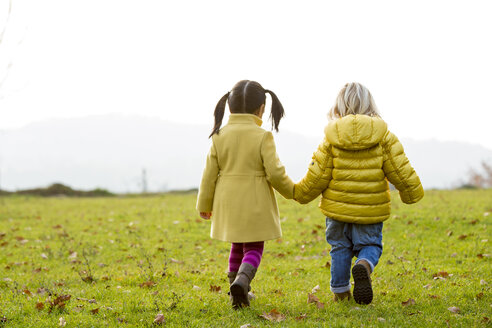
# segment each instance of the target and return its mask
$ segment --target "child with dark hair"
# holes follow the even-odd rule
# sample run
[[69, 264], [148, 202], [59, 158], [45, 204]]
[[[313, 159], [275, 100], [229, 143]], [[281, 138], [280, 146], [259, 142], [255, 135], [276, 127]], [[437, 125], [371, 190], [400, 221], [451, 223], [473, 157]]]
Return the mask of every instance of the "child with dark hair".
[[[258, 82], [244, 80], [239, 82], [219, 100], [214, 112], [215, 122], [211, 135], [212, 145], [208, 155], [198, 195], [197, 209], [203, 219], [211, 219], [211, 238], [232, 243], [229, 261], [229, 277], [231, 298], [233, 309], [249, 305], [248, 292], [261, 260], [265, 241], [280, 238], [282, 233], [280, 225], [278, 208], [273, 188], [286, 198], [293, 199], [294, 184], [287, 174], [277, 155], [272, 133], [261, 128], [265, 107], [266, 93], [270, 94], [272, 101], [271, 115], [272, 129], [278, 130], [279, 123], [284, 114], [284, 110], [278, 98], [272, 91], [264, 89]], [[221, 128], [227, 101], [231, 112], [228, 124]]]

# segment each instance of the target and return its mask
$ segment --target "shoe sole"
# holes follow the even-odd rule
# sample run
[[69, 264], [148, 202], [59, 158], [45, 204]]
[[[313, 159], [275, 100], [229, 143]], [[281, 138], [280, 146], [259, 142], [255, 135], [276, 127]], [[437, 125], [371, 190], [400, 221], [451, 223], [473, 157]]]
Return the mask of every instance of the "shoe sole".
[[232, 303], [233, 308], [237, 309], [238, 308], [245, 307], [249, 306], [248, 293], [245, 293], [243, 288], [239, 285], [234, 285], [234, 284], [230, 286], [230, 291], [232, 298], [233, 298]]
[[354, 285], [353, 296], [356, 303], [361, 304], [370, 304], [373, 299], [373, 292], [369, 275], [366, 268], [361, 264], [356, 264], [352, 269], [352, 273], [354, 281]]

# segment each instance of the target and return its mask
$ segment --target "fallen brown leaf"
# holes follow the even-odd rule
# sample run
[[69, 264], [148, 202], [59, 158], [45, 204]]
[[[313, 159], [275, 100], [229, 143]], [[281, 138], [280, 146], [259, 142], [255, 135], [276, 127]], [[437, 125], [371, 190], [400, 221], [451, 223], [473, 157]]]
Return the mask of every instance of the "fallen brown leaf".
[[282, 314], [275, 309], [272, 309], [269, 313], [263, 312], [263, 314], [259, 316], [269, 321], [274, 322], [280, 322], [285, 320], [286, 318], [287, 317], [283, 314]]
[[144, 282], [140, 284], [139, 283], [139, 287], [143, 288], [145, 287], [150, 288], [155, 286], [156, 284], [155, 282], [151, 281], [148, 281]]
[[153, 323], [155, 324], [159, 324], [161, 325], [165, 323], [165, 318], [163, 314], [157, 314], [155, 318], [154, 319]]
[[93, 314], [94, 315], [99, 313], [99, 308], [94, 309], [90, 310], [91, 314]]
[[220, 292], [221, 290], [221, 286], [210, 285], [210, 291], [213, 292]]
[[320, 301], [319, 300], [317, 296], [311, 293], [308, 293], [308, 297], [307, 302], [308, 304], [312, 303], [316, 303]]
[[45, 303], [40, 302], [36, 303], [35, 308], [36, 306], [36, 309], [40, 311], [44, 309], [45, 305], [43, 304]]
[[481, 299], [484, 295], [483, 291], [482, 293], [481, 291], [480, 293], [476, 295], [476, 297], [477, 299]]
[[63, 303], [70, 300], [71, 299], [71, 295], [61, 295], [59, 296], [52, 302], [56, 305]]
[[461, 235], [457, 238], [460, 240], [466, 239], [468, 236], [469, 235]]
[[451, 312], [455, 313], [459, 313], [460, 311], [461, 310], [457, 307], [451, 306], [453, 307], [449, 307], [448, 310]]
[[402, 304], [403, 306], [407, 306], [414, 305], [416, 304], [415, 300], [411, 298], [410, 297], [407, 301], [403, 301]]
[[433, 278], [440, 277], [446, 278], [449, 277], [449, 273], [445, 271], [441, 271], [439, 272], [434, 274], [433, 277]]

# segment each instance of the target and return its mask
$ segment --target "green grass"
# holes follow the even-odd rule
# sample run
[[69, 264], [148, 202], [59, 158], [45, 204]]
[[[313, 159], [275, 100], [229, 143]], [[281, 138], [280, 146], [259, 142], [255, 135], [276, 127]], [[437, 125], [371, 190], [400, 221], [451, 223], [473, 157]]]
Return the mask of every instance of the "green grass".
[[[252, 286], [256, 298], [249, 309], [233, 311], [228, 302], [226, 274], [229, 244], [209, 239], [210, 223], [199, 219], [194, 209], [196, 195], [166, 195], [153, 197], [80, 199], [8, 197], [0, 198], [0, 262], [0, 327], [58, 327], [61, 316], [67, 322], [66, 327], [150, 327], [157, 313], [163, 313], [166, 327], [239, 327], [246, 324], [256, 327], [338, 327], [365, 326], [397, 327], [406, 326], [461, 327], [483, 327], [492, 325], [483, 317], [492, 318], [492, 301], [490, 290], [492, 280], [490, 250], [492, 207], [492, 190], [465, 190], [461, 191], [427, 191], [426, 196], [420, 203], [411, 206], [403, 205], [394, 193], [392, 218], [385, 222], [383, 236], [384, 248], [383, 255], [373, 275], [374, 302], [366, 307], [353, 302], [334, 303], [329, 289], [329, 246], [324, 239], [324, 219], [314, 202], [305, 206], [279, 198], [284, 235], [281, 240], [267, 242], [262, 263]], [[270, 322], [259, 316], [273, 309], [286, 316], [281, 323]], [[307, 303], [308, 294], [317, 284], [321, 287], [315, 294], [324, 305], [322, 309]], [[49, 305], [58, 295], [71, 295], [64, 307], [56, 306], [49, 313]], [[416, 301], [414, 305], [402, 306], [410, 297]], [[447, 309], [453, 306], [460, 308], [460, 313], [453, 313]], [[221, 292], [210, 291], [211, 286], [220, 286]], [[152, 280], [155, 286], [139, 285]], [[44, 309], [36, 309], [36, 303], [43, 303]], [[432, 277], [439, 272], [443, 275], [448, 277]]]

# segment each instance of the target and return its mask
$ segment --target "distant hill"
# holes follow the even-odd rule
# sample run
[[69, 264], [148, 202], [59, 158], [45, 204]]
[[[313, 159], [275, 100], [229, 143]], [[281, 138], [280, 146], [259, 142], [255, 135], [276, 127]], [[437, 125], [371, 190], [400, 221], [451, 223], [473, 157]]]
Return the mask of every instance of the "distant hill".
[[[73, 119], [58, 119], [34, 123], [19, 129], [0, 131], [0, 188], [6, 190], [26, 189], [50, 185], [57, 180], [76, 189], [87, 190], [101, 188], [116, 192], [133, 192], [142, 190], [141, 169], [146, 168], [149, 191], [166, 191], [172, 189], [189, 189], [198, 187], [204, 163], [210, 144], [208, 137], [210, 126], [172, 123], [153, 118], [117, 115], [105, 115]], [[426, 188], [446, 188], [454, 186], [464, 179], [470, 167], [478, 167], [482, 159], [492, 161], [492, 151], [478, 145], [456, 142], [442, 142], [433, 140], [421, 141], [402, 139], [405, 149]], [[275, 134], [279, 156], [294, 180], [300, 179], [304, 174], [313, 152], [321, 140], [286, 131]]]

